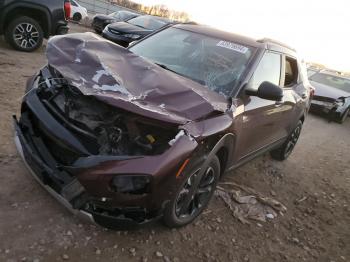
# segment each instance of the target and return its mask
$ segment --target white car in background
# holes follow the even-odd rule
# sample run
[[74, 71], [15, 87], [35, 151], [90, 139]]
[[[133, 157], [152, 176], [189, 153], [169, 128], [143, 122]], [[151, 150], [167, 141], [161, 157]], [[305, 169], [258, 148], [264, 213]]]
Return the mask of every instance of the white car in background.
[[85, 19], [88, 16], [87, 9], [79, 4], [78, 2], [74, 0], [70, 0], [71, 4], [71, 16], [70, 18], [74, 21], [78, 22]]

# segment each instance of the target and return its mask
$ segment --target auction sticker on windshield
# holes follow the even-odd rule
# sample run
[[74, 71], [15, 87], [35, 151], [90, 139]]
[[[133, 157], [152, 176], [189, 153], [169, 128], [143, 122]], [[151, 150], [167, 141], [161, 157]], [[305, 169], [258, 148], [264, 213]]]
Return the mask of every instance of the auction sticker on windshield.
[[219, 41], [217, 44], [217, 46], [223, 47], [229, 49], [245, 54], [248, 50], [248, 48], [244, 46], [229, 42], [225, 41]]

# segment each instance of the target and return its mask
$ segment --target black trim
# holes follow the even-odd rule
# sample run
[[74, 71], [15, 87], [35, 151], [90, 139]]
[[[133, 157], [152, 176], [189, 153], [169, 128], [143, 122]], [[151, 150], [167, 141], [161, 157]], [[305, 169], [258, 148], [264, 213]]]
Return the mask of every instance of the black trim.
[[65, 128], [55, 120], [42, 103], [36, 93], [36, 90], [33, 90], [26, 95], [25, 100], [26, 105], [30, 108], [32, 113], [36, 116], [36, 118], [40, 120], [45, 119], [45, 121], [41, 121], [42, 126], [44, 130], [46, 130], [47, 135], [52, 136], [59, 141], [65, 141], [67, 145], [71, 146], [74, 151], [83, 155], [91, 155], [86, 148]]
[[253, 152], [247, 155], [240, 158], [238, 162], [227, 169], [226, 172], [232, 171], [233, 170], [241, 166], [255, 158], [262, 155], [262, 154], [270, 151], [276, 148], [282, 144], [284, 143], [287, 138], [288, 137], [284, 137], [284, 138], [278, 140]]

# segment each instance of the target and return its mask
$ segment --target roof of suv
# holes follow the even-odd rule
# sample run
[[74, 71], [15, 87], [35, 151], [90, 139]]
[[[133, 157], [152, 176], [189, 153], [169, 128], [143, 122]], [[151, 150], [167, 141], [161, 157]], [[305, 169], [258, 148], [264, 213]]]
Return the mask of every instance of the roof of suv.
[[224, 31], [208, 26], [204, 25], [192, 24], [178, 24], [174, 26], [174, 27], [202, 34], [221, 39], [228, 41], [237, 42], [250, 46], [254, 47], [277, 51], [279, 52], [286, 53], [296, 56], [294, 49], [285, 44], [278, 41], [266, 38], [260, 40], [256, 40], [252, 38], [232, 33]]

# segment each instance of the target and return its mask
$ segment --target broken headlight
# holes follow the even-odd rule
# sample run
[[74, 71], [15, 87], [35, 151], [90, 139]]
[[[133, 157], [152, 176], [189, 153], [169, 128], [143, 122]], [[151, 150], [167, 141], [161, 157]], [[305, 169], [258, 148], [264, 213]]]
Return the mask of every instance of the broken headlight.
[[337, 99], [335, 102], [335, 104], [337, 107], [342, 106], [344, 105], [345, 101], [343, 98], [339, 98], [341, 99]]
[[121, 193], [138, 194], [144, 194], [149, 192], [150, 190], [151, 177], [147, 175], [117, 175], [112, 179], [111, 184], [111, 189], [115, 192]]

